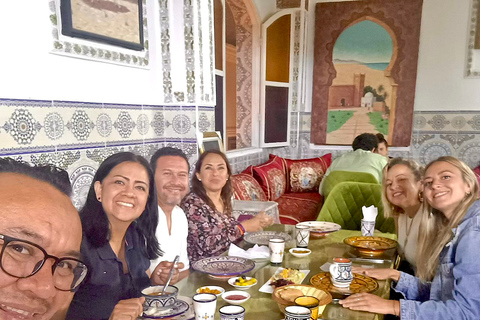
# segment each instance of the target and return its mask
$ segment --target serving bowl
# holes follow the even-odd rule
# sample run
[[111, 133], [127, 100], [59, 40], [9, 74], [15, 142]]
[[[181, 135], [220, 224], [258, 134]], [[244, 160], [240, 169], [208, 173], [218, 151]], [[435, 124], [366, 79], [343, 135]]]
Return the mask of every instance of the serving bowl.
[[310, 249], [304, 248], [291, 248], [289, 251], [293, 256], [298, 257], [305, 257], [309, 255], [310, 255], [311, 251]]
[[158, 309], [167, 308], [173, 306], [177, 302], [178, 290], [177, 286], [170, 285], [167, 287], [164, 294], [160, 295], [164, 287], [163, 285], [158, 285], [154, 286], [150, 286], [142, 290], [142, 294], [145, 298], [145, 303], [149, 308], [154, 307]]
[[294, 299], [291, 301], [281, 298], [280, 294], [283, 290], [292, 289], [296, 289], [300, 290], [303, 294], [303, 296], [311, 296], [317, 298], [319, 301], [319, 306], [318, 315], [321, 316], [321, 315], [327, 304], [328, 304], [332, 301], [332, 297], [329, 292], [319, 289], [311, 285], [306, 285], [297, 284], [293, 285], [288, 285], [276, 288], [272, 295], [273, 300], [277, 302], [279, 309], [282, 313], [285, 313], [285, 308], [288, 306], [294, 306], [295, 304]]
[[[217, 297], [224, 293], [225, 291], [225, 289], [219, 286], [212, 286], [208, 285], [210, 286], [203, 286], [197, 289], [196, 292], [196, 293], [211, 293], [215, 294]], [[219, 293], [210, 292], [208, 291], [212, 291], [213, 290], [219, 291]], [[203, 289], [205, 290], [203, 291], [205, 292], [202, 292], [202, 288]], [[207, 290], [206, 291], [205, 289], [209, 289]]]
[[233, 277], [228, 280], [228, 283], [232, 286], [239, 290], [246, 290], [254, 286], [258, 283], [256, 279], [252, 277], [246, 277], [244, 278], [248, 281], [253, 279], [254, 281], [255, 282], [249, 285], [238, 285], [234, 283], [241, 277]]
[[[228, 291], [222, 294], [221, 298], [230, 304], [235, 305], [240, 305], [245, 302], [250, 298], [250, 294], [244, 291], [237, 291], [233, 290], [235, 291]], [[243, 299], [240, 299], [240, 296], [243, 296]]]

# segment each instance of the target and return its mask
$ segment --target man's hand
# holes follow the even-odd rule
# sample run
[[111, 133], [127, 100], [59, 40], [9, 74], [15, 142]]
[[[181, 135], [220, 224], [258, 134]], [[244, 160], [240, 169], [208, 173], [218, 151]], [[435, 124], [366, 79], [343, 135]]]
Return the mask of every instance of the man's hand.
[[119, 301], [116, 305], [109, 319], [110, 320], [134, 320], [141, 316], [143, 312], [143, 304], [146, 298], [142, 297], [140, 298], [136, 298], [124, 300]]
[[400, 312], [400, 305], [399, 301], [389, 300], [384, 299], [377, 296], [373, 294], [365, 293], [361, 293], [352, 295], [345, 299], [338, 302], [344, 307], [353, 310], [364, 311], [381, 314], [391, 314], [398, 315]]
[[364, 268], [360, 267], [352, 267], [352, 272], [360, 274], [380, 280], [384, 280], [391, 279], [397, 281], [398, 281], [400, 277], [400, 273], [398, 270], [385, 268], [381, 269]]
[[[150, 278], [153, 284], [158, 285], [162, 285], [166, 283], [168, 279], [170, 270], [173, 264], [173, 262], [165, 261], [161, 261], [157, 266], [153, 272]], [[170, 284], [174, 284], [179, 281], [179, 270], [184, 268], [184, 264], [180, 262], [179, 262], [174, 269], [174, 271]]]

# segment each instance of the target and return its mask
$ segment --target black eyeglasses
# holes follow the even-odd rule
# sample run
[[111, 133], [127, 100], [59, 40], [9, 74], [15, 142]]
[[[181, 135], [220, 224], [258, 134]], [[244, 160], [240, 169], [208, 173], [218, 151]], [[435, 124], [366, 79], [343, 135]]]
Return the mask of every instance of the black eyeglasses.
[[49, 254], [41, 247], [34, 243], [24, 240], [18, 239], [0, 234], [0, 238], [3, 242], [2, 249], [0, 255], [0, 267], [5, 273], [13, 277], [20, 278], [27, 278], [36, 274], [43, 266], [47, 259], [52, 259], [56, 262], [52, 266], [52, 272], [54, 284], [57, 289], [63, 291], [75, 291], [85, 278], [87, 274], [88, 270], [87, 266], [81, 261], [77, 259], [68, 257], [58, 258]]

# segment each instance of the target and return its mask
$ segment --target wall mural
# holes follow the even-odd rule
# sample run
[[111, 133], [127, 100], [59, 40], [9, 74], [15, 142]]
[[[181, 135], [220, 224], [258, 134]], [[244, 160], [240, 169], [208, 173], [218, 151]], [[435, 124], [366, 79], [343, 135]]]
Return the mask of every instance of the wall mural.
[[373, 1], [317, 3], [315, 14], [316, 19], [315, 34], [312, 119], [311, 139], [314, 144], [331, 144], [350, 145], [356, 135], [365, 132], [380, 132], [387, 135], [387, 140], [394, 146], [409, 146], [412, 125], [422, 5], [422, 0], [411, 0], [399, 2], [392, 0]]
[[395, 85], [388, 76], [394, 48], [393, 41], [388, 31], [380, 25], [370, 20], [366, 20], [357, 23], [343, 31], [336, 41], [333, 51], [333, 62], [336, 74], [329, 89], [328, 104], [327, 144], [341, 145], [348, 144], [358, 135], [365, 132], [375, 133], [379, 132], [383, 134], [388, 141], [389, 136], [389, 112], [395, 98], [393, 93]]

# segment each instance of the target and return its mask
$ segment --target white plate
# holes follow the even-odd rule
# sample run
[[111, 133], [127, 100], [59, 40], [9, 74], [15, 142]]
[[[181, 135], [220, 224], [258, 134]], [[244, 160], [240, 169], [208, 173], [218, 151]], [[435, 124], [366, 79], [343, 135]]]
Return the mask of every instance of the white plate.
[[[291, 248], [289, 251], [293, 256], [298, 257], [304, 257], [308, 256], [311, 252], [311, 250], [306, 248]], [[309, 251], [304, 253], [293, 252], [296, 251]]]
[[[273, 275], [259, 290], [260, 292], [269, 293], [273, 293], [274, 289], [274, 287], [270, 285], [272, 281], [273, 277]], [[301, 284], [310, 271], [311, 270], [299, 270], [304, 273], [304, 277], [300, 279], [299, 283], [296, 284]], [[275, 271], [274, 275], [275, 275], [283, 271], [285, 269], [281, 267], [280, 267]]]
[[304, 221], [306, 222], [301, 222], [296, 225], [302, 226], [306, 226], [310, 227], [310, 232], [312, 232], [318, 234], [326, 234], [337, 231], [341, 229], [341, 225], [332, 222], [318, 221]]
[[[250, 285], [245, 286], [237, 285], [235, 283], [239, 277], [232, 277], [234, 278], [230, 278], [228, 281], [229, 284], [239, 290], [246, 290], [256, 285], [259, 282], [256, 280], [254, 281], [256, 282]], [[250, 280], [253, 278], [251, 277], [246, 277], [245, 276], [246, 280]]]

